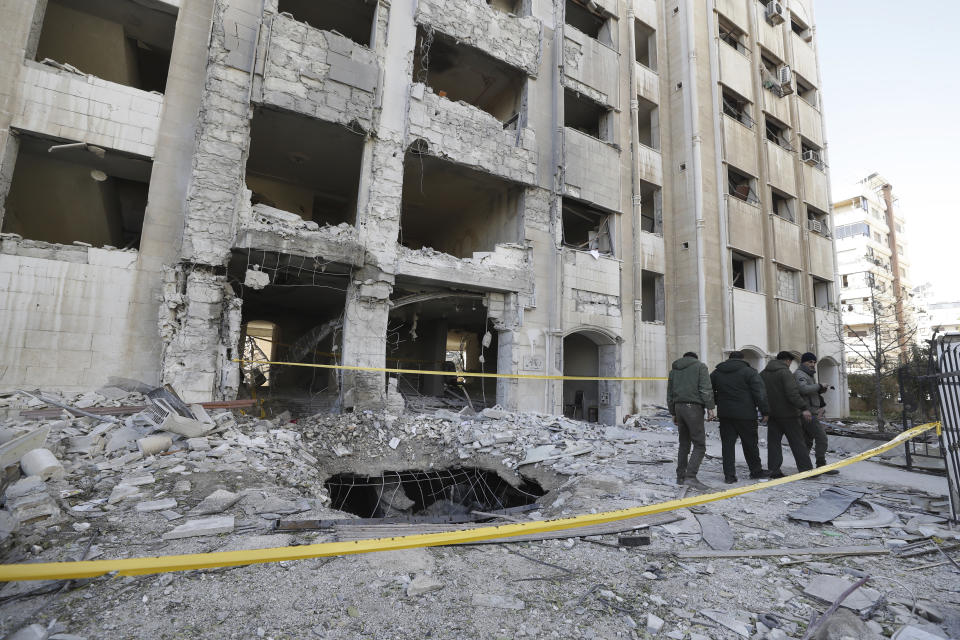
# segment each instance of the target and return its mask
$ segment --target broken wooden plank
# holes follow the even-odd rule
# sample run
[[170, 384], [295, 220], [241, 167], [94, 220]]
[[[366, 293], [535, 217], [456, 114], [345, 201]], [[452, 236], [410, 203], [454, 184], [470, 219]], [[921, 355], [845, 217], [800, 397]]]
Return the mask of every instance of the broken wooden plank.
[[880, 545], [864, 546], [813, 547], [801, 548], [748, 549], [740, 550], [719, 551], [709, 550], [681, 551], [673, 553], [676, 557], [684, 559], [711, 558], [771, 557], [804, 555], [821, 556], [886, 555], [890, 553], [890, 549]]

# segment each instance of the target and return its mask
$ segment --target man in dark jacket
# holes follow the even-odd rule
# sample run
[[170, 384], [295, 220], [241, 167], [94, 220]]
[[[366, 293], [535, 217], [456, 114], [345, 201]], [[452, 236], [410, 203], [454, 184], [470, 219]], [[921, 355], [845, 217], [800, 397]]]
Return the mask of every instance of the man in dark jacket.
[[710, 376], [716, 402], [722, 448], [723, 469], [726, 483], [731, 484], [737, 482], [735, 445], [739, 436], [744, 456], [750, 471], [750, 479], [769, 478], [769, 472], [763, 470], [758, 445], [758, 411], [766, 421], [769, 411], [764, 385], [758, 372], [745, 361], [742, 351], [733, 351], [728, 355], [728, 360], [719, 364]]
[[677, 483], [703, 490], [710, 488], [696, 478], [706, 450], [704, 419], [704, 409], [708, 412], [708, 419], [712, 421], [715, 403], [708, 370], [695, 353], [687, 352], [684, 357], [675, 361], [668, 376], [667, 395], [667, 405], [677, 427], [679, 435], [679, 445], [677, 475]]
[[[800, 394], [806, 403], [806, 408], [811, 414], [811, 418], [802, 422], [805, 441], [808, 449], [814, 448], [816, 467], [821, 467], [827, 464], [825, 457], [828, 445], [828, 439], [823, 426], [818, 419], [821, 409], [820, 401], [821, 395], [827, 391], [826, 387], [818, 383], [815, 378], [817, 357], [814, 353], [809, 352], [802, 354], [800, 365], [794, 373], [798, 386]], [[826, 473], [835, 476], [840, 471], [832, 470]]]
[[765, 385], [770, 411], [768, 426], [768, 467], [771, 478], [782, 478], [782, 439], [785, 434], [800, 472], [812, 469], [808, 449], [805, 444], [800, 418], [811, 419], [811, 414], [806, 408], [807, 404], [800, 395], [796, 381], [789, 368], [794, 359], [792, 354], [782, 350], [774, 360], [770, 362], [760, 375]]

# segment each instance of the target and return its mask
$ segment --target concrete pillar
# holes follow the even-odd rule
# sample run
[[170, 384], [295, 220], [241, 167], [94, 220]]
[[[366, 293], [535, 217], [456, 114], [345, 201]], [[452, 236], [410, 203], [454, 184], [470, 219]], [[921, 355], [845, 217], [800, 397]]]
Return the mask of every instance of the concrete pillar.
[[[348, 286], [343, 329], [343, 364], [349, 366], [383, 368], [386, 360], [386, 335], [389, 313], [389, 301], [392, 290], [392, 281], [354, 278]], [[385, 374], [381, 372], [371, 372], [343, 370], [343, 408], [353, 408], [357, 410], [383, 408], [386, 399]]]
[[[497, 336], [497, 373], [504, 374], [511, 374], [520, 371], [519, 363], [517, 359], [517, 336], [514, 330], [507, 329], [498, 331]], [[518, 410], [517, 394], [519, 387], [519, 380], [514, 378], [497, 378], [496, 402], [507, 410]]]

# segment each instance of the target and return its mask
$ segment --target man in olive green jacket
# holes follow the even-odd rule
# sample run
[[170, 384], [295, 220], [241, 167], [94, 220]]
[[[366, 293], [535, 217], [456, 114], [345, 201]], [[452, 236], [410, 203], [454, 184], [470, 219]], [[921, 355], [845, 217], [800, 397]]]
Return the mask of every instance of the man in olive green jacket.
[[707, 366], [698, 360], [697, 354], [688, 351], [682, 358], [675, 361], [668, 376], [667, 395], [667, 405], [677, 427], [679, 435], [679, 445], [677, 475], [677, 483], [703, 490], [710, 488], [697, 479], [697, 474], [706, 451], [704, 419], [704, 410], [707, 409], [707, 420], [714, 420], [715, 401]]
[[801, 472], [812, 469], [809, 452], [805, 442], [800, 418], [809, 420], [811, 416], [805, 400], [801, 397], [797, 383], [789, 368], [794, 359], [790, 352], [781, 351], [774, 360], [770, 362], [760, 375], [766, 389], [770, 412], [768, 424], [768, 468], [771, 478], [785, 477], [780, 468], [783, 462], [782, 449], [782, 437], [786, 436], [798, 469]]

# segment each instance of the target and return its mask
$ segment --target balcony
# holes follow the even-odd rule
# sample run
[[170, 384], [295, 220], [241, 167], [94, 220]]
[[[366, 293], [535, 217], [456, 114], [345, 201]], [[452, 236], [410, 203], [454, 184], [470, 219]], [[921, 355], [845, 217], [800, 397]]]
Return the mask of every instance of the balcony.
[[807, 308], [802, 304], [780, 299], [777, 303], [779, 326], [779, 333], [780, 349], [800, 353], [806, 351], [808, 343], [807, 336]]
[[19, 87], [22, 100], [10, 127], [56, 138], [82, 141], [102, 147], [152, 158], [158, 133], [163, 96], [98, 78], [55, 69], [32, 61], [26, 61], [20, 75]]
[[755, 256], [764, 256], [763, 230], [764, 218], [760, 207], [729, 195], [725, 197], [727, 210], [729, 245], [734, 248]]
[[803, 163], [802, 168], [804, 187], [805, 200], [821, 211], [829, 211], [830, 204], [829, 199], [829, 191], [827, 187], [827, 177], [823, 169]]
[[[565, 139], [565, 156], [564, 189], [565, 195], [588, 202], [612, 211], [621, 211], [621, 192], [620, 151], [607, 143], [576, 130], [568, 127], [564, 129]], [[662, 184], [662, 174], [659, 181], [648, 180], [658, 185]], [[652, 150], [648, 150], [653, 154], [660, 155]]]
[[363, 266], [365, 251], [359, 241], [356, 228], [347, 224], [321, 226], [312, 221], [307, 221], [298, 215], [262, 204], [250, 205], [248, 198], [245, 205], [241, 205], [234, 247], [255, 250], [275, 251], [280, 253], [303, 256], [357, 266]]
[[661, 152], [640, 144], [636, 154], [639, 167], [639, 172], [641, 180], [660, 186], [663, 186], [663, 164]]
[[834, 258], [833, 243], [831, 239], [817, 233], [811, 232], [809, 236], [810, 272], [811, 274], [826, 280], [833, 280], [834, 276]]
[[802, 256], [800, 240], [800, 229], [798, 225], [776, 215], [771, 215], [774, 244], [774, 255], [778, 263], [797, 269], [802, 269]]
[[754, 102], [754, 95], [752, 77], [752, 67], [750, 59], [732, 47], [724, 45], [719, 47], [720, 81], [725, 85], [749, 101]]
[[765, 143], [767, 147], [768, 177], [770, 184], [780, 190], [790, 194], [797, 194], [795, 167], [795, 154], [768, 140]]
[[744, 32], [749, 32], [750, 28], [750, 20], [746, 8], [746, 4], [738, 0], [716, 0], [716, 10]]
[[263, 70], [263, 79], [259, 99], [262, 104], [272, 106], [328, 121], [343, 124], [358, 122], [366, 131], [372, 129], [375, 98], [379, 83], [380, 69], [379, 59], [373, 51], [337, 33], [320, 30], [282, 15], [278, 15], [274, 18]]
[[563, 327], [586, 326], [598, 326], [619, 334], [622, 327], [622, 313], [620, 293], [620, 279], [621, 263], [617, 259], [607, 256], [594, 257], [591, 253], [567, 248], [563, 248]]
[[494, 10], [483, 0], [419, 0], [415, 19], [418, 24], [431, 27], [461, 42], [478, 49], [534, 77], [538, 74], [538, 65], [540, 57], [541, 22], [535, 17], [520, 17]]
[[756, 9], [760, 14], [758, 21], [759, 25], [758, 39], [761, 45], [780, 60], [786, 60], [785, 48], [784, 43], [782, 27], [779, 25], [775, 26], [770, 24], [763, 16], [764, 7], [761, 6]]
[[660, 101], [660, 79], [658, 74], [640, 63], [634, 62], [634, 69], [638, 95], [643, 98], [658, 105]]
[[764, 353], [769, 352], [767, 336], [768, 329], [767, 298], [763, 293], [733, 288], [733, 307], [734, 339], [736, 348], [753, 347]]
[[773, 116], [789, 127], [792, 120], [790, 116], [789, 102], [789, 98], [781, 98], [769, 90], [761, 90], [763, 110]]
[[615, 109], [619, 108], [619, 54], [611, 48], [595, 39], [588, 36], [570, 25], [564, 25], [564, 75], [563, 84], [599, 103]]
[[819, 78], [817, 66], [816, 54], [812, 45], [796, 34], [792, 32], [791, 37], [793, 46], [794, 60], [794, 70], [805, 79], [809, 82], [816, 84]]
[[752, 129], [724, 113], [722, 120], [724, 147], [724, 160], [733, 165], [752, 175], [759, 175], [758, 168], [756, 134], [756, 122]]
[[797, 100], [799, 116], [799, 130], [801, 134], [819, 146], [823, 146], [823, 140], [822, 117], [820, 111], [801, 98]]
[[420, 282], [438, 282], [448, 286], [476, 287], [486, 290], [516, 292], [528, 290], [532, 287], [532, 272], [527, 257], [527, 251], [521, 244], [497, 244], [492, 252], [475, 252], [471, 258], [460, 258], [428, 249], [415, 250], [404, 246], [398, 247], [397, 275], [407, 277]]
[[474, 106], [461, 102], [454, 102], [435, 94], [429, 87], [418, 83], [412, 86], [409, 113], [409, 135], [427, 142], [425, 152], [461, 165], [481, 170], [519, 183], [532, 184], [536, 181], [537, 167], [536, 141], [533, 129], [525, 128], [518, 133], [515, 129], [506, 129], [498, 119]]

